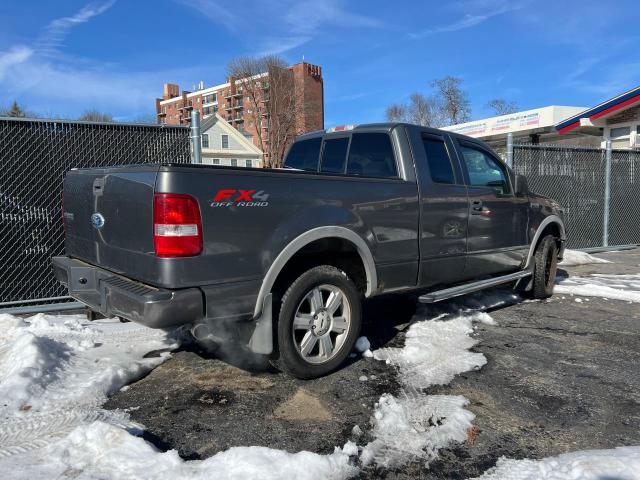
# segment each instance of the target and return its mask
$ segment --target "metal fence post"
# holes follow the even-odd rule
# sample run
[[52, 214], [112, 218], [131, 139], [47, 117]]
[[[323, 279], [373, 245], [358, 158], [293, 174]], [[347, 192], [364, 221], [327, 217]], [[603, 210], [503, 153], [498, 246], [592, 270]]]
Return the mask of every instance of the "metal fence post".
[[197, 164], [202, 164], [202, 147], [201, 142], [200, 119], [200, 112], [195, 109], [191, 111], [191, 139], [192, 159], [192, 163]]
[[610, 209], [611, 168], [612, 152], [612, 145], [610, 140], [606, 140], [605, 165], [605, 177], [604, 200], [603, 236], [602, 242], [604, 247], [607, 247], [609, 242], [609, 231]]
[[514, 133], [510, 132], [507, 135], [507, 144], [506, 161], [508, 166], [512, 168], [513, 168], [513, 134]]

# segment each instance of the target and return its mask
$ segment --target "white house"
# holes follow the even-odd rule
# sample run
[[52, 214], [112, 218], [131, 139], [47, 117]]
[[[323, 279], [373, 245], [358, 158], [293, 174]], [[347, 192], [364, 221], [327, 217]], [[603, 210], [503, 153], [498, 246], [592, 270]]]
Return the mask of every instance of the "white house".
[[202, 148], [202, 163], [207, 164], [257, 168], [262, 166], [262, 160], [263, 156], [261, 150], [254, 145], [251, 139], [244, 135], [216, 113], [216, 114], [209, 116], [203, 121], [201, 126]]

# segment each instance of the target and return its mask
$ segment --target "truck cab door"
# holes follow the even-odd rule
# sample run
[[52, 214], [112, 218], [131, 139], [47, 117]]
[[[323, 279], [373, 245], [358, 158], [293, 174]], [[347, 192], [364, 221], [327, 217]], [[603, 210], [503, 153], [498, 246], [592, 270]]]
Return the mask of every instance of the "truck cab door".
[[420, 190], [420, 260], [419, 287], [432, 287], [454, 283], [464, 280], [467, 245], [468, 201], [467, 190], [461, 168], [456, 158], [455, 148], [448, 137], [429, 130], [420, 131], [416, 129], [412, 131], [412, 143]]
[[458, 150], [468, 187], [469, 203], [469, 215], [467, 245], [468, 256], [466, 266], [466, 277], [473, 278], [511, 272], [522, 268], [528, 252], [527, 232], [529, 205], [528, 197], [515, 195], [508, 168], [488, 149], [481, 144], [473, 142], [458, 141]]

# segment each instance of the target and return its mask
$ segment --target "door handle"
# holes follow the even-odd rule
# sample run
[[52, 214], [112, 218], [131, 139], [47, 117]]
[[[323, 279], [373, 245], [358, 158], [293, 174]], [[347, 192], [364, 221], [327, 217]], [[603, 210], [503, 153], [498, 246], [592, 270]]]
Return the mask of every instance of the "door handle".
[[478, 200], [474, 200], [476, 201], [472, 201], [471, 208], [471, 215], [475, 215], [490, 216], [491, 212], [488, 208], [484, 206], [482, 201]]

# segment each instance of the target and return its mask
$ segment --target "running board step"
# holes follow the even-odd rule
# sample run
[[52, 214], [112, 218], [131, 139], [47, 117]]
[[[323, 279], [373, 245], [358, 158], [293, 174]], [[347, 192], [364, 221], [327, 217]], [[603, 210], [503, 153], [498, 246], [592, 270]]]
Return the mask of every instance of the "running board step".
[[525, 270], [498, 277], [482, 280], [475, 282], [428, 293], [420, 296], [418, 300], [422, 303], [435, 303], [455, 297], [471, 293], [495, 286], [525, 278], [532, 275], [532, 270]]

